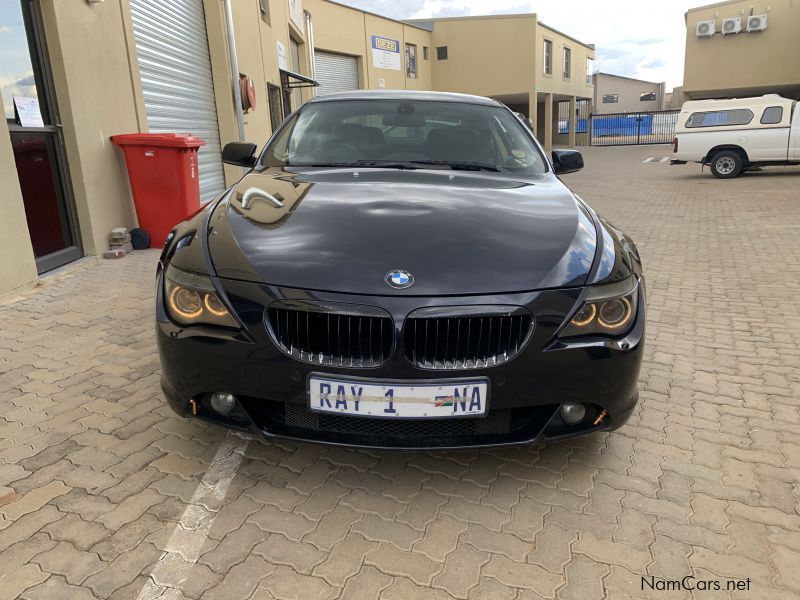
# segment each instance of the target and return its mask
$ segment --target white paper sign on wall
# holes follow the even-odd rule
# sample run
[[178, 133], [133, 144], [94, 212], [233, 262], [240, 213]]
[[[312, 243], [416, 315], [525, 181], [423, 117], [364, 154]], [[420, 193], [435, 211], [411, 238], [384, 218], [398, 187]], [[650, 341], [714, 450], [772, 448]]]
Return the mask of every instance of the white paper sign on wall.
[[24, 127], [43, 127], [44, 125], [40, 109], [38, 98], [20, 97], [13, 96], [13, 101], [15, 106], [19, 124]]
[[372, 61], [375, 68], [395, 70], [401, 70], [400, 41], [392, 39], [374, 35], [371, 36], [372, 44]]

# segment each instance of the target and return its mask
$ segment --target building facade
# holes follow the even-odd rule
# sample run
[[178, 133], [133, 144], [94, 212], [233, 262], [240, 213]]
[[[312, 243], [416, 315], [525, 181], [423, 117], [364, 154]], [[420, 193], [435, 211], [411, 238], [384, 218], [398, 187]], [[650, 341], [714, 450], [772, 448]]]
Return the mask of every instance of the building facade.
[[686, 37], [684, 79], [681, 100], [753, 96], [774, 93], [800, 100], [800, 38], [800, 4], [794, 0], [760, 1], [732, 0], [691, 9], [686, 14]]
[[593, 75], [594, 89], [594, 114], [626, 113], [664, 110], [666, 101], [665, 82], [657, 83], [621, 76], [599, 72]]
[[[0, 90], [6, 118], [0, 128], [0, 176], [6, 184], [0, 199], [0, 254], [0, 296], [32, 285], [40, 274], [83, 256], [99, 255], [107, 249], [111, 228], [137, 226], [123, 155], [109, 141], [113, 134], [145, 132], [191, 132], [207, 141], [198, 154], [201, 200], [213, 199], [241, 175], [241, 169], [221, 164], [221, 149], [226, 142], [244, 139], [262, 145], [281, 121], [313, 95], [352, 89], [430, 89], [492, 96], [531, 118], [536, 132], [545, 145], [588, 143], [575, 116], [579, 103], [591, 103], [594, 48], [539, 23], [535, 15], [444, 19], [422, 22], [402, 22], [325, 0], [132, 0], [8, 0], [0, 6], [0, 55]], [[242, 91], [248, 99], [248, 109], [236, 110]]]

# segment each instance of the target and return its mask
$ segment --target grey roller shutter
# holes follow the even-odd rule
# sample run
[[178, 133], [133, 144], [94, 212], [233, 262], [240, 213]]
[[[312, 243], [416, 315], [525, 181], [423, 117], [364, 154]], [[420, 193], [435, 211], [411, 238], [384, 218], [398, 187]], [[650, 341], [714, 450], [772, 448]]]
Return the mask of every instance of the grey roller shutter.
[[315, 78], [318, 82], [317, 95], [323, 95], [332, 93], [359, 89], [357, 57], [325, 52], [317, 50], [314, 54], [315, 58]]
[[198, 159], [201, 201], [208, 201], [225, 189], [219, 134], [206, 29], [202, 2], [195, 0], [130, 0], [131, 14], [149, 131], [155, 133], [173, 132], [180, 133], [187, 132], [202, 138], [207, 144], [199, 149]]

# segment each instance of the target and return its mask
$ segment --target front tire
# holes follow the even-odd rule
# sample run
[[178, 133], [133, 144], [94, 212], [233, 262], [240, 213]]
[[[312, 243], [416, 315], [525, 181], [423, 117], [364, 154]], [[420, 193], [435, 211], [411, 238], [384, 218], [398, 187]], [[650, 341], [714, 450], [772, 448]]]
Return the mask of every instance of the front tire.
[[712, 175], [717, 178], [722, 179], [731, 179], [736, 177], [741, 173], [744, 163], [742, 156], [737, 152], [730, 150], [722, 150], [714, 155], [710, 162]]

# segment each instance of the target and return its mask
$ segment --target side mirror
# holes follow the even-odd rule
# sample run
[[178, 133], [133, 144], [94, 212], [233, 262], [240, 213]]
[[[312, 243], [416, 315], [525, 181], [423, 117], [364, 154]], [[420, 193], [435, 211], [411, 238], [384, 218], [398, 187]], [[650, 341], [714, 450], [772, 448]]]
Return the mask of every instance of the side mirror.
[[230, 142], [225, 145], [222, 152], [222, 158], [223, 162], [228, 164], [250, 168], [254, 166], [256, 161], [255, 153], [257, 148], [256, 144], [244, 142]]
[[555, 174], [563, 174], [578, 171], [584, 167], [584, 162], [581, 153], [575, 150], [560, 149], [552, 151], [552, 161]]

